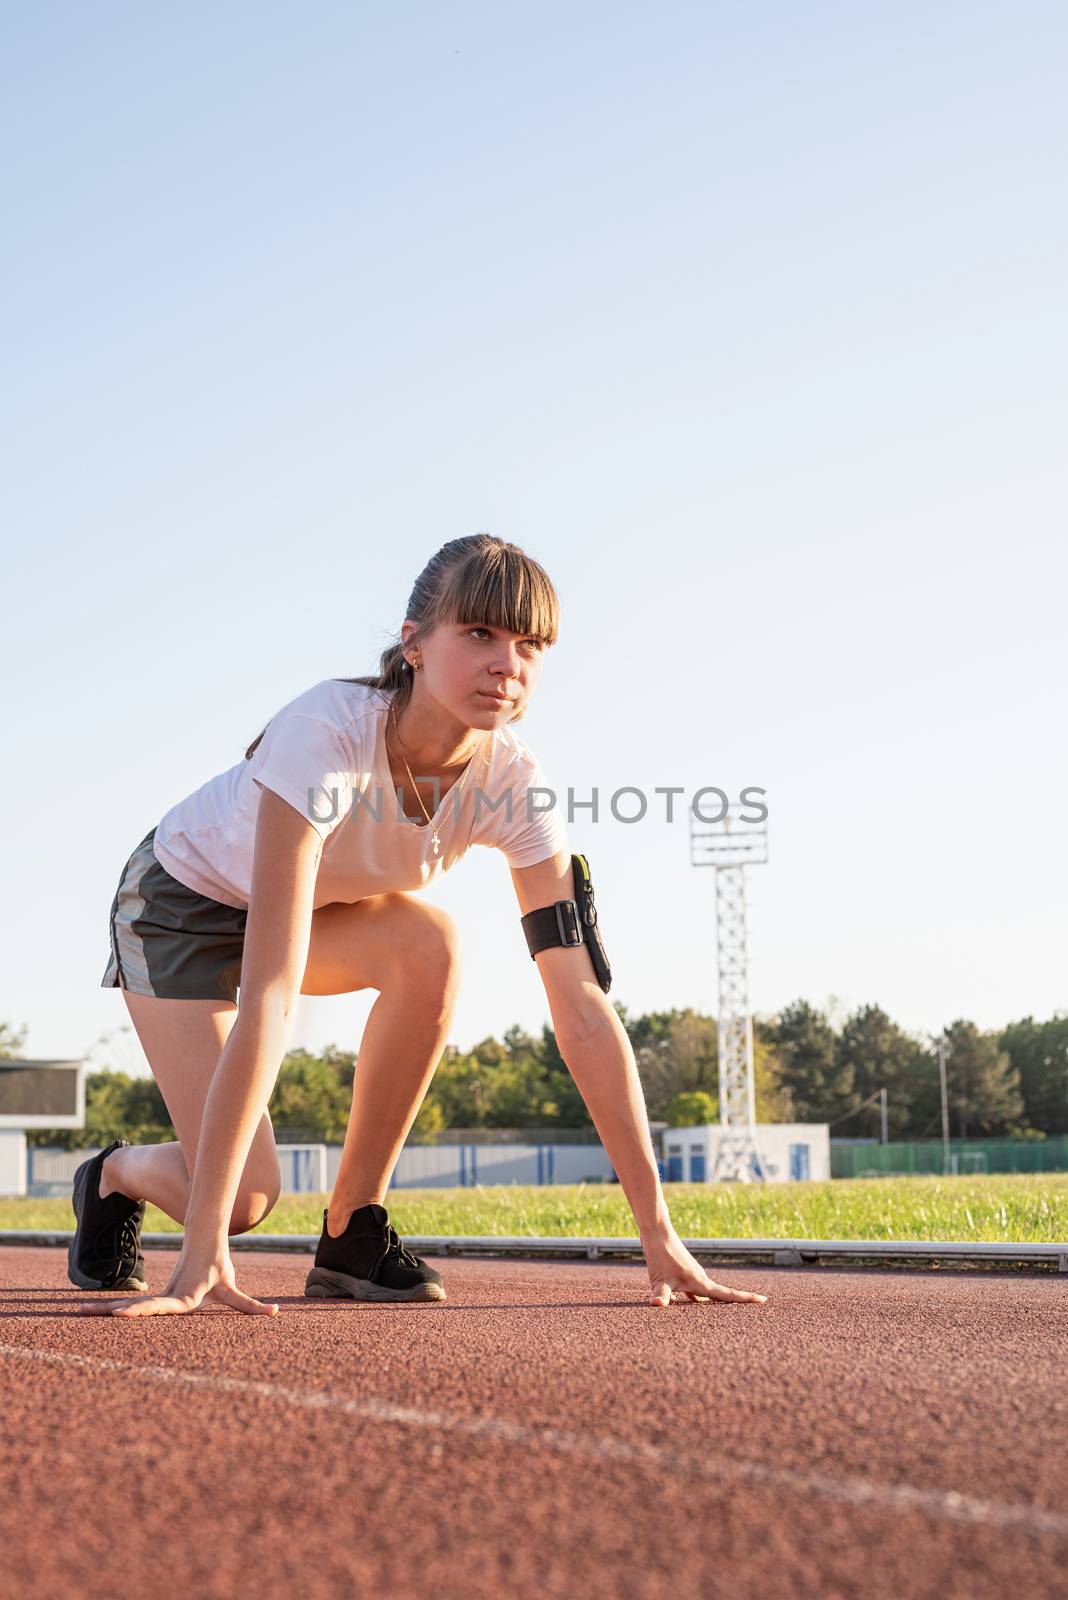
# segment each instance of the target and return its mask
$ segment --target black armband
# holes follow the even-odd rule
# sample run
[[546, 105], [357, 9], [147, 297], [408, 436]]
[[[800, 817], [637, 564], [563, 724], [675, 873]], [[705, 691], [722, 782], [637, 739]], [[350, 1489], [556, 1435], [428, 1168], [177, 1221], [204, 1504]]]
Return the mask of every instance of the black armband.
[[520, 919], [532, 959], [545, 948], [587, 945], [599, 985], [606, 994], [611, 985], [611, 969], [601, 940], [592, 883], [586, 856], [574, 853], [571, 858], [575, 898], [556, 902], [528, 913]]

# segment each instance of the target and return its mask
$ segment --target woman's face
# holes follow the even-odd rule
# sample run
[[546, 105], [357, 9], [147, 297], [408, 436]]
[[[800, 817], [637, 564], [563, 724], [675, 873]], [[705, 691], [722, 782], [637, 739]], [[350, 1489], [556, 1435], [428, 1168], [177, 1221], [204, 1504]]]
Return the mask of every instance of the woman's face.
[[[476, 622], [439, 623], [431, 634], [408, 653], [423, 665], [419, 677], [426, 692], [466, 726], [487, 729], [505, 725], [526, 704], [541, 675], [545, 651], [539, 638]], [[414, 625], [406, 622], [401, 631], [405, 645]], [[492, 698], [491, 693], [505, 698]]]

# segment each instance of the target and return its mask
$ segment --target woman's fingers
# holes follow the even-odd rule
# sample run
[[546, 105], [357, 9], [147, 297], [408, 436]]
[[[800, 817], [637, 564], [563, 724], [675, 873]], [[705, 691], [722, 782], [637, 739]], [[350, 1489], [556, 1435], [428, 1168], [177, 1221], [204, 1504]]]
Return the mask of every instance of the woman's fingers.
[[194, 1311], [207, 1299], [249, 1315], [274, 1316], [278, 1314], [279, 1304], [262, 1302], [244, 1293], [228, 1277], [231, 1269], [225, 1263], [222, 1268], [228, 1275], [218, 1279], [213, 1271], [203, 1278], [195, 1278], [185, 1283], [186, 1293], [166, 1292], [183, 1287], [180, 1275], [174, 1275], [163, 1294], [145, 1295], [119, 1300], [82, 1303], [78, 1309], [82, 1314], [133, 1317], [188, 1313]]
[[171, 1314], [181, 1314], [195, 1309], [195, 1303], [190, 1303], [189, 1299], [175, 1296], [157, 1295], [119, 1306], [112, 1314], [116, 1316], [137, 1317]]
[[95, 1301], [81, 1304], [78, 1309], [80, 1314], [131, 1317], [180, 1313], [192, 1309], [188, 1301], [182, 1298], [163, 1295], [149, 1295], [118, 1301]]
[[702, 1287], [686, 1286], [686, 1292], [693, 1298], [707, 1298], [713, 1300], [742, 1303], [764, 1303], [768, 1296], [758, 1293], [730, 1288], [717, 1282], [706, 1276]]
[[[80, 1314], [139, 1317], [193, 1312], [201, 1302], [178, 1296], [155, 1295], [120, 1301], [99, 1301], [81, 1304], [78, 1309]], [[209, 1292], [212, 1300], [247, 1314], [274, 1316], [280, 1309], [276, 1303], [264, 1303], [254, 1299], [233, 1286], [218, 1284]]]
[[691, 1303], [716, 1301], [734, 1303], [766, 1303], [767, 1295], [729, 1288], [707, 1277], [703, 1283], [688, 1276], [673, 1286], [668, 1280], [660, 1280], [653, 1283], [651, 1297], [652, 1303], [664, 1306], [672, 1304], [673, 1292], [686, 1297]]
[[670, 1305], [674, 1299], [691, 1302], [765, 1303], [768, 1296], [756, 1292], [730, 1288], [712, 1279], [698, 1260], [686, 1249], [681, 1240], [672, 1234], [666, 1240], [658, 1238], [650, 1243], [645, 1252], [648, 1266], [652, 1303], [662, 1306]]
[[128, 1303], [116, 1301], [98, 1301], [79, 1302], [76, 1308], [77, 1313], [81, 1315], [92, 1315], [101, 1316], [110, 1315], [122, 1305]]
[[246, 1294], [234, 1285], [220, 1283], [215, 1285], [211, 1293], [212, 1298], [216, 1301], [248, 1314], [273, 1316], [278, 1314], [279, 1308], [278, 1304], [261, 1302]]

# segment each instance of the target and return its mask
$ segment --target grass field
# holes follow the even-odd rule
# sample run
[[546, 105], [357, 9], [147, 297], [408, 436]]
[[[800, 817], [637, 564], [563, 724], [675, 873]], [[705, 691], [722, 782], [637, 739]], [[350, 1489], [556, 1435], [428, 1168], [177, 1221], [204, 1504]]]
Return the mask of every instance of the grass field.
[[[683, 1238], [802, 1237], [839, 1240], [855, 1239], [1058, 1242], [1068, 1239], [1068, 1173], [957, 1178], [925, 1177], [759, 1186], [672, 1184], [666, 1190], [673, 1223]], [[638, 1230], [618, 1185], [393, 1190], [388, 1197], [391, 1220], [402, 1235], [578, 1236], [633, 1237]], [[74, 1219], [67, 1199], [0, 1199], [0, 1229], [71, 1229]], [[266, 1233], [318, 1234], [325, 1200], [321, 1195], [285, 1195], [258, 1231]], [[145, 1231], [178, 1231], [178, 1225], [150, 1206]]]

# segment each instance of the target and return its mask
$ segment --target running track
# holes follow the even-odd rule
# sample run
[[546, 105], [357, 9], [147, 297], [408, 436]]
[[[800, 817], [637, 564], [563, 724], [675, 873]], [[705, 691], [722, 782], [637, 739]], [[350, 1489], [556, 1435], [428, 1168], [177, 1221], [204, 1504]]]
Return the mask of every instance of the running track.
[[[1064, 1597], [1068, 1583], [1068, 1284], [1050, 1277], [715, 1268], [721, 1281], [768, 1292], [765, 1306], [647, 1305], [640, 1266], [445, 1261], [446, 1303], [379, 1307], [301, 1300], [307, 1257], [238, 1255], [239, 1282], [282, 1303], [277, 1319], [248, 1319], [221, 1310], [139, 1323], [76, 1317], [62, 1250], [3, 1248], [0, 1258], [0, 1594], [23, 1600], [180, 1592], [193, 1597], [538, 1597], [633, 1600], [664, 1596], [903, 1597]], [[149, 1281], [161, 1286], [173, 1256], [150, 1252]]]

